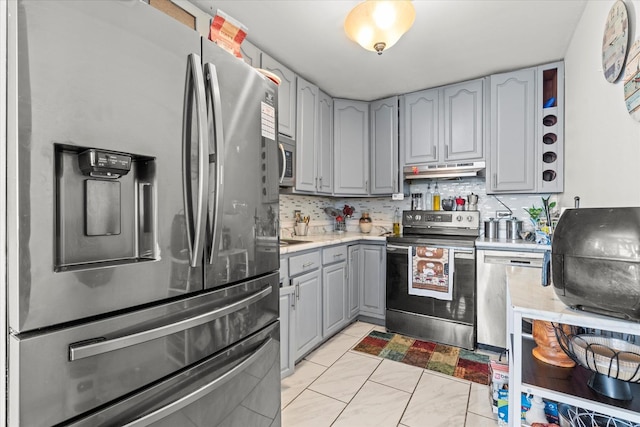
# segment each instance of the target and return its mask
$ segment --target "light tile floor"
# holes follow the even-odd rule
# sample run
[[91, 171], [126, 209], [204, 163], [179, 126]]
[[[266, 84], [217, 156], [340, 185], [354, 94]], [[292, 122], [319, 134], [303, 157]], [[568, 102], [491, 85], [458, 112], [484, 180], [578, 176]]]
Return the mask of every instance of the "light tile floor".
[[355, 322], [336, 335], [296, 365], [295, 374], [282, 380], [282, 427], [320, 427], [324, 426], [345, 427], [372, 426], [389, 427], [494, 427], [498, 424], [492, 413], [486, 386], [401, 363], [350, 350], [373, 329], [384, 331], [382, 327], [362, 322]]

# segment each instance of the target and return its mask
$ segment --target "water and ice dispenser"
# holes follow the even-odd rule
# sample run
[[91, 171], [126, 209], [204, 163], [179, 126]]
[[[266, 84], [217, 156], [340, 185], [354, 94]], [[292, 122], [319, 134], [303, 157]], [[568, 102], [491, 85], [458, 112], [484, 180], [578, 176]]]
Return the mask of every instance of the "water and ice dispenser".
[[56, 146], [56, 220], [57, 232], [56, 269], [60, 271], [89, 268], [107, 264], [134, 262], [155, 259], [155, 227], [153, 222], [155, 217], [155, 159], [147, 156], [83, 147], [60, 145]]

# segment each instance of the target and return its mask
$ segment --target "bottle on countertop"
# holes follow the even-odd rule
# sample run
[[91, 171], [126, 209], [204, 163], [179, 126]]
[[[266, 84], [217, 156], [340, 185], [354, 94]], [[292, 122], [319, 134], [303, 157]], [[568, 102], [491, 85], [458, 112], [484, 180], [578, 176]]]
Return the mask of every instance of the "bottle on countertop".
[[394, 236], [400, 236], [401, 215], [398, 207], [396, 207], [393, 220], [393, 232]]
[[432, 210], [433, 202], [432, 197], [433, 199], [432, 191], [431, 193], [430, 183], [428, 183], [427, 191], [424, 196], [424, 210], [428, 210], [426, 211]]
[[432, 207], [434, 211], [438, 211], [441, 209], [440, 206], [440, 194], [438, 190], [438, 186], [437, 181], [435, 184], [433, 196], [432, 201], [433, 199], [433, 205]]

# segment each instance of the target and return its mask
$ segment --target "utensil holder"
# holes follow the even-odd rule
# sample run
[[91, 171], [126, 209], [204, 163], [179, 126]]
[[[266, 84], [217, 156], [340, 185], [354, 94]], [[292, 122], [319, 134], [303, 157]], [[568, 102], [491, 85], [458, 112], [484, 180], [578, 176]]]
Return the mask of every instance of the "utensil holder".
[[295, 234], [298, 236], [306, 236], [308, 232], [308, 224], [306, 223], [297, 223], [294, 227]]
[[344, 221], [336, 221], [335, 224], [335, 231], [338, 232], [345, 232], [346, 230], [346, 222]]

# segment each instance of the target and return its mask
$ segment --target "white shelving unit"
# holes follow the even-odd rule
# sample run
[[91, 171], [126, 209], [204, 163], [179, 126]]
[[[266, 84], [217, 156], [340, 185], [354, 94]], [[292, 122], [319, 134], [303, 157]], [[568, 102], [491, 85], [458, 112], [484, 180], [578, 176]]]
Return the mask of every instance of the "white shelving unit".
[[630, 401], [615, 400], [599, 395], [588, 387], [587, 382], [592, 372], [579, 366], [572, 368], [561, 368], [546, 364], [534, 358], [531, 351], [536, 345], [530, 334], [523, 333], [522, 324], [523, 319], [537, 319], [602, 330], [636, 335], [640, 335], [640, 324], [573, 310], [569, 308], [557, 298], [552, 286], [543, 287], [536, 283], [526, 282], [516, 275], [507, 276], [508, 292], [507, 301], [508, 319], [507, 340], [510, 347], [509, 368], [509, 426], [519, 426], [520, 414], [520, 396], [522, 392], [541, 396], [546, 399], [564, 403], [636, 423], [640, 423], [640, 384], [631, 383], [631, 388], [634, 398]]

